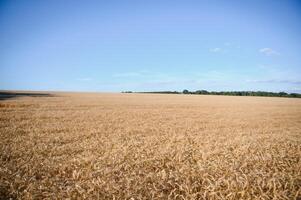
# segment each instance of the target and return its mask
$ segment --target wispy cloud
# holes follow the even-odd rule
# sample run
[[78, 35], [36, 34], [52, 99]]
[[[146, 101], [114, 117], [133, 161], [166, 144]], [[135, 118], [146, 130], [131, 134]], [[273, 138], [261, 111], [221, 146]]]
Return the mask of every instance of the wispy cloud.
[[279, 52], [278, 52], [271, 48], [261, 48], [263, 49], [259, 49], [259, 52], [265, 55], [269, 56], [280, 55]]
[[140, 77], [144, 75], [140, 72], [124, 72], [126, 73], [121, 73], [113, 74], [113, 77], [121, 77], [119, 78], [124, 77]]
[[154, 79], [152, 80], [159, 78], [165, 78], [165, 79], [170, 77], [170, 75], [162, 73], [153, 72], [146, 70], [138, 70], [140, 71], [125, 72], [113, 74], [112, 77], [117, 78], [133, 78]]
[[213, 48], [208, 51], [216, 53], [218, 52], [221, 52], [222, 50], [223, 49], [216, 47], [218, 48]]
[[77, 81], [92, 81], [92, 78], [86, 77], [84, 78], [78, 78]]
[[301, 87], [294, 87], [289, 89], [288, 88], [287, 92], [292, 93], [297, 93], [301, 94]]
[[152, 86], [150, 87], [159, 86], [168, 86], [172, 88], [172, 87], [176, 85], [177, 86], [179, 86], [179, 88], [183, 86], [183, 85], [187, 85], [187, 84], [189, 85], [198, 83], [196, 82], [198, 81], [191, 79], [179, 79], [175, 80], [157, 80], [145, 82], [140, 83], [144, 86]]
[[272, 67], [268, 65], [264, 64], [258, 64], [257, 66], [262, 69], [271, 69]]
[[263, 79], [261, 80], [247, 80], [247, 82], [258, 83], [282, 83], [297, 84], [297, 85], [301, 84], [301, 81], [297, 80], [281, 79]]
[[227, 73], [214, 70], [209, 70], [211, 71], [208, 71], [200, 73], [196, 73], [196, 74], [200, 79], [204, 80], [217, 81], [221, 80], [226, 79], [228, 75]]

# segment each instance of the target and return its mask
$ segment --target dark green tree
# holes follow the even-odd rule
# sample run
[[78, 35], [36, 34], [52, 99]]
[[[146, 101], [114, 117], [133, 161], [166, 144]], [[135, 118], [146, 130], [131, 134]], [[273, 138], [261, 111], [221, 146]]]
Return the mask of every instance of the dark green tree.
[[184, 89], [182, 93], [185, 94], [189, 94], [189, 91], [186, 89]]

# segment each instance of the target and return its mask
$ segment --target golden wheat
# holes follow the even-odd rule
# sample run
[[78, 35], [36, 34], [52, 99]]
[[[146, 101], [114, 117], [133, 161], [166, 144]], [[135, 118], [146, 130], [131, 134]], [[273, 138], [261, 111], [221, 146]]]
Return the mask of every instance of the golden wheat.
[[257, 97], [239, 97], [145, 94], [104, 94], [82, 93], [57, 93], [50, 97], [19, 97], [0, 101], [0, 198], [33, 199], [199, 199], [299, 199], [301, 195], [301, 99]]

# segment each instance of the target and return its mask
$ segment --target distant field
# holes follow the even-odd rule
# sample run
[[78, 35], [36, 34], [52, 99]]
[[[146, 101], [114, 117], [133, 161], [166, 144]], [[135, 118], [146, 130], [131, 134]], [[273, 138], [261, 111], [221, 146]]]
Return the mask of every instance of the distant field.
[[153, 199], [301, 199], [301, 99], [257, 97], [205, 96], [166, 94], [111, 94], [77, 93], [56, 93], [48, 95], [5, 95], [0, 98], [0, 199], [44, 199]]

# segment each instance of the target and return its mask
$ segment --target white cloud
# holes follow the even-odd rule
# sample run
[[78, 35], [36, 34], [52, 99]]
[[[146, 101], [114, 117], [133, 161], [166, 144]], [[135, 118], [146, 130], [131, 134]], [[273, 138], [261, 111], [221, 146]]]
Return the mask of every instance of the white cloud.
[[113, 74], [113, 77], [119, 77], [117, 78], [124, 77], [138, 77], [142, 76], [142, 74], [138, 72], [127, 72], [125, 73], [121, 73]]
[[150, 79], [149, 78], [153, 79], [158, 78], [169, 78], [169, 76], [170, 75], [161, 73], [153, 72], [152, 72], [148, 70], [140, 70], [136, 72], [125, 72], [113, 74], [112, 77], [117, 78], [146, 78]]
[[280, 55], [279, 52], [276, 51], [271, 48], [263, 48], [259, 50], [259, 52], [268, 56], [279, 55]]
[[213, 53], [221, 52], [223, 50], [220, 48], [214, 48], [210, 49], [210, 52], [215, 52]]
[[301, 81], [292, 79], [263, 79], [259, 80], [246, 80], [247, 82], [256, 83], [284, 83], [293, 84], [300, 85], [301, 83]]
[[93, 79], [88, 77], [87, 77], [85, 78], [79, 78], [76, 80], [81, 81], [91, 81]]
[[[279, 66], [275, 66], [264, 64], [258, 64], [257, 67], [263, 71], [267, 73], [278, 73], [279, 70], [280, 69]], [[281, 72], [280, 72], [279, 73], [283, 73]]]
[[196, 73], [196, 74], [198, 77], [199, 78], [204, 79], [202, 80], [218, 81], [225, 79], [229, 76], [228, 73], [224, 72], [222, 72], [214, 70], [209, 70], [211, 71], [208, 71], [200, 73]]

